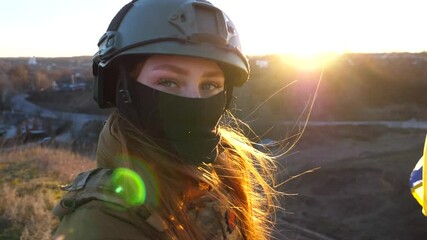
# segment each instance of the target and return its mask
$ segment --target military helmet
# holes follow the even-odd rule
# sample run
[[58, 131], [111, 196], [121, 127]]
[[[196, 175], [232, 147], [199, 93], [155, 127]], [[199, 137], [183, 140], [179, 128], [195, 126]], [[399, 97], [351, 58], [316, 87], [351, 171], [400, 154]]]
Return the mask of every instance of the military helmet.
[[249, 74], [249, 65], [247, 59], [242, 53], [238, 34], [231, 20], [220, 10], [207, 1], [203, 0], [134, 0], [123, 7], [112, 20], [106, 32], [100, 39], [98, 45], [99, 49], [93, 58], [93, 73], [95, 77], [94, 92], [94, 99], [101, 108], [111, 107], [115, 105], [115, 94], [117, 82], [117, 68], [122, 59], [146, 56], [156, 54], [164, 54], [179, 55], [204, 58], [215, 61], [223, 68], [227, 82], [232, 86], [240, 86], [247, 81]]

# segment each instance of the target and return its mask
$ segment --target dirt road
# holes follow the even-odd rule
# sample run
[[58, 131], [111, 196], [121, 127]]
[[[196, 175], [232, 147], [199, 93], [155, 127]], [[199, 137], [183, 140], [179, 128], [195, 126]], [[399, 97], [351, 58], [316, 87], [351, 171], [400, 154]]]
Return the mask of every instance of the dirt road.
[[425, 132], [421, 130], [395, 129], [384, 127], [361, 126], [357, 127], [336, 127], [314, 127], [308, 128], [299, 143], [281, 162], [285, 168], [281, 175], [283, 181], [307, 170], [320, 167], [317, 171], [303, 175], [285, 183], [282, 190], [290, 194], [296, 194], [285, 197], [284, 203], [285, 211], [279, 214], [280, 218], [297, 225], [306, 227], [333, 239], [349, 239], [420, 240], [427, 239], [427, 218], [422, 215], [421, 209], [411, 195], [408, 183], [408, 179], [412, 169], [421, 156], [425, 137]]

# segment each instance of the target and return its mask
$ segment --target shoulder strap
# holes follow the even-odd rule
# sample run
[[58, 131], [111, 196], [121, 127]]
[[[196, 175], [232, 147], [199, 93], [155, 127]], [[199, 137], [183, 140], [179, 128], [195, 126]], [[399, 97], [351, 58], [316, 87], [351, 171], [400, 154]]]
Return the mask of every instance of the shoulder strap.
[[123, 197], [117, 194], [111, 180], [111, 176], [113, 172], [113, 169], [98, 168], [89, 171], [80, 173], [75, 179], [72, 184], [60, 187], [63, 190], [68, 191], [60, 201], [53, 209], [53, 214], [61, 219], [62, 217], [88, 202], [94, 200], [99, 200], [119, 205], [125, 208], [129, 208], [131, 207]]
[[[111, 174], [112, 169], [98, 168], [97, 168], [92, 170], [80, 173], [74, 180], [71, 184], [65, 186], [61, 186], [60, 188], [65, 191], [74, 191], [83, 189], [91, 176], [93, 176], [97, 177], [96, 182], [99, 182], [100, 178], [104, 175], [108, 173]], [[95, 182], [93, 178], [91, 182]]]
[[72, 184], [60, 187], [63, 190], [68, 191], [52, 211], [54, 215], [61, 219], [66, 215], [73, 212], [79, 207], [93, 200], [98, 200], [118, 205], [126, 209], [134, 209], [137, 213], [137, 215], [146, 221], [150, 225], [160, 232], [166, 231], [167, 226], [159, 214], [155, 212], [149, 211], [145, 205], [135, 207], [130, 205], [121, 195], [117, 193], [116, 188], [112, 182], [112, 176], [114, 169], [97, 168], [92, 170], [80, 173], [74, 180]]

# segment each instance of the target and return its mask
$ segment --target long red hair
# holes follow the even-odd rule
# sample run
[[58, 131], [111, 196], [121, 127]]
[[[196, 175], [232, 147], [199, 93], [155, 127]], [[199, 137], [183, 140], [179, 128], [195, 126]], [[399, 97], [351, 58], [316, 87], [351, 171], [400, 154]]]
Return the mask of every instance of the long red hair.
[[[98, 166], [107, 168], [126, 167], [140, 172], [138, 165], [142, 163], [155, 177], [151, 179], [153, 192], [147, 197], [156, 198], [147, 202], [147, 208], [160, 214], [169, 226], [166, 230], [171, 239], [202, 239], [203, 230], [192, 222], [184, 209], [187, 203], [205, 193], [209, 188], [209, 194], [213, 194], [217, 198], [221, 205], [228, 206], [231, 212], [236, 216], [237, 229], [244, 239], [253, 240], [269, 239], [273, 225], [270, 219], [277, 203], [276, 198], [278, 194], [273, 188], [274, 182], [273, 173], [276, 167], [273, 159], [267, 155], [255, 149], [250, 141], [234, 127], [221, 124], [219, 128], [221, 139], [219, 146], [221, 153], [214, 163], [197, 166], [182, 163], [172, 154], [159, 146], [148, 136], [136, 128], [116, 112], [112, 114], [100, 137], [97, 155]], [[128, 156], [117, 161], [113, 160], [117, 155]], [[112, 138], [115, 142], [111, 144], [106, 144], [111, 141], [104, 138]], [[109, 146], [118, 144], [121, 146], [116, 148]]]

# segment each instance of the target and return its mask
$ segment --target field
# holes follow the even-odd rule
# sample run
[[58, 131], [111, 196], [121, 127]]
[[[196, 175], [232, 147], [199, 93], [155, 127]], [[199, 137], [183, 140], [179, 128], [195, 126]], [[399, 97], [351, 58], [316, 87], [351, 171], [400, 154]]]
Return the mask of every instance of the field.
[[85, 169], [94, 167], [95, 161], [73, 154], [67, 150], [51, 149], [40, 147], [35, 147], [23, 150], [4, 152], [0, 153], [0, 239], [17, 240], [50, 239], [50, 234], [57, 223], [57, 219], [51, 214], [51, 210], [63, 193], [59, 190], [59, 186], [69, 183], [75, 174]]
[[[409, 176], [415, 164], [422, 155], [425, 133], [417, 130], [400, 130], [377, 127], [336, 127], [319, 129], [308, 128], [298, 145], [282, 161], [286, 171], [282, 173], [282, 179], [287, 181], [282, 188], [290, 195], [284, 198], [285, 213], [279, 213], [280, 219], [313, 230], [333, 239], [353, 239], [416, 240], [427, 239], [427, 219], [422, 215], [420, 206], [411, 195], [408, 182]], [[285, 236], [292, 236], [292, 231], [279, 227], [279, 232]], [[295, 176], [311, 169], [315, 170], [292, 179]]]

